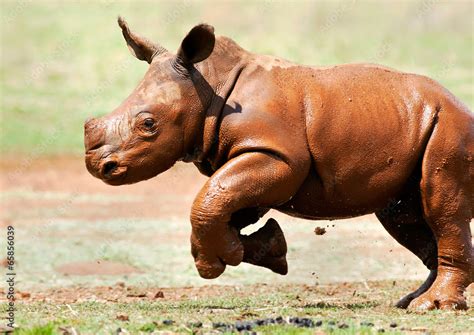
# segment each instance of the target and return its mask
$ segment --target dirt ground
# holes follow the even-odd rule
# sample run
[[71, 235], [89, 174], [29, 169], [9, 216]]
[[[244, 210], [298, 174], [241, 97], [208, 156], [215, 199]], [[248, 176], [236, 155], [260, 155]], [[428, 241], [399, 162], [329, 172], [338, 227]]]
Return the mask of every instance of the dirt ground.
[[[68, 199], [74, 209], [81, 210], [79, 216], [77, 211], [64, 210], [60, 213], [62, 217], [78, 217], [88, 220], [97, 220], [105, 218], [122, 218], [139, 216], [152, 218], [175, 215], [184, 216], [188, 213], [188, 208], [182, 206], [192, 203], [192, 199], [206, 179], [187, 165], [179, 164], [174, 167], [172, 172], [143, 183], [123, 186], [119, 188], [107, 185], [92, 177], [87, 171], [82, 157], [69, 157], [58, 156], [46, 158], [38, 158], [20, 157], [18, 161], [16, 157], [7, 157], [0, 162], [2, 192], [25, 191], [29, 194], [2, 204], [8, 210], [3, 215], [3, 219], [9, 219], [15, 211], [20, 211], [24, 214], [30, 209], [41, 207], [56, 208]], [[98, 194], [112, 197], [107, 204], [107, 210], [103, 210], [103, 201], [94, 202], [94, 198], [87, 197]], [[123, 206], [123, 202], [133, 197], [133, 208]], [[32, 197], [32, 193], [41, 193], [45, 196]], [[48, 195], [60, 194], [67, 195], [61, 198]]]
[[[231, 295], [236, 298], [267, 293], [273, 290], [284, 292], [292, 292], [297, 291], [301, 292], [306, 296], [296, 298], [296, 300], [302, 300], [323, 302], [322, 296], [326, 304], [347, 305], [358, 303], [367, 302], [367, 299], [357, 299], [356, 293], [371, 292], [379, 298], [380, 292], [391, 286], [402, 288], [408, 292], [417, 288], [415, 283], [408, 281], [377, 281], [361, 283], [346, 282], [322, 285], [282, 285], [277, 288], [268, 284], [255, 284], [250, 286], [208, 285], [196, 287], [185, 287], [169, 288], [128, 286], [124, 281], [118, 281], [115, 285], [90, 287], [84, 286], [75, 286], [60, 288], [52, 288], [47, 290], [34, 292], [18, 291], [18, 299], [24, 303], [35, 302], [47, 302], [61, 304], [69, 304], [88, 301], [103, 302], [114, 302], [123, 303], [151, 301], [166, 301], [166, 302], [216, 298], [226, 295]], [[474, 297], [474, 286], [470, 285], [466, 295], [472, 304]], [[388, 306], [391, 301], [387, 300], [384, 305]], [[0, 294], [4, 294], [3, 290], [0, 290]], [[363, 298], [371, 298], [366, 296]]]

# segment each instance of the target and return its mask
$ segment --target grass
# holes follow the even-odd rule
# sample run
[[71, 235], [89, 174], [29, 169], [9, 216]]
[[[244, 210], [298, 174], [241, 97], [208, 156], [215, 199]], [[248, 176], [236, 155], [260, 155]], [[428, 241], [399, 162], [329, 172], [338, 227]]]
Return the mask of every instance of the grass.
[[473, 85], [473, 26], [471, 18], [473, 5], [470, 1], [451, 3], [432, 1], [384, 2], [350, 0], [339, 2], [298, 2], [294, 4], [269, 0], [254, 2], [247, 1], [218, 3], [184, 1], [155, 3], [123, 1], [31, 2], [25, 1], [2, 1], [1, 6], [1, 62], [0, 66], [1, 122], [0, 144], [2, 153], [25, 153], [33, 157], [47, 154], [82, 153], [82, 127], [85, 117], [106, 114], [118, 105], [132, 90], [145, 71], [147, 65], [130, 57], [115, 21], [118, 14], [125, 16], [136, 31], [160, 42], [171, 50], [176, 50], [184, 34], [196, 23], [206, 21], [214, 25], [218, 34], [230, 36], [250, 51], [276, 55], [301, 63], [323, 65], [351, 62], [374, 62], [431, 76], [451, 90], [472, 109], [474, 104]]
[[[201, 296], [187, 296], [179, 299], [160, 302], [140, 301], [117, 303], [91, 301], [63, 304], [53, 304], [45, 302], [24, 303], [18, 304], [19, 323], [23, 325], [16, 333], [21, 334], [57, 334], [59, 329], [73, 328], [83, 334], [111, 334], [121, 328], [131, 333], [146, 333], [165, 330], [179, 333], [198, 334], [208, 333], [215, 330], [215, 323], [224, 323], [234, 325], [238, 322], [252, 321], [261, 319], [281, 317], [287, 321], [292, 317], [309, 318], [323, 323], [313, 328], [298, 327], [294, 324], [255, 326], [251, 330], [264, 334], [314, 334], [315, 329], [327, 334], [376, 334], [383, 329], [385, 333], [398, 334], [411, 332], [440, 333], [469, 333], [472, 329], [473, 312], [452, 312], [408, 313], [389, 306], [389, 302], [415, 283], [403, 282], [396, 286], [389, 282], [369, 283], [376, 286], [376, 290], [365, 290], [361, 284], [352, 286], [357, 292], [351, 296], [342, 291], [331, 293], [335, 285], [312, 290], [300, 285], [243, 287], [246, 291], [236, 295], [234, 291], [209, 298], [211, 289]], [[330, 293], [335, 303], [316, 302], [329, 299]], [[127, 316], [129, 320], [123, 321], [117, 320], [118, 315]], [[165, 325], [164, 320], [173, 320], [172, 325]], [[228, 329], [226, 333], [236, 333], [235, 329]], [[202, 322], [203, 326], [196, 326], [198, 322]], [[219, 328], [222, 332], [227, 329]]]

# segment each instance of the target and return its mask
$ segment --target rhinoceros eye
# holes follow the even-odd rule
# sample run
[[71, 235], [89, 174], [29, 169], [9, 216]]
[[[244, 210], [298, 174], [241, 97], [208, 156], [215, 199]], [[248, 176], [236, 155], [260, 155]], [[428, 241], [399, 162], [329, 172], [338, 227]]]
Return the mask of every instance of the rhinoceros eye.
[[143, 122], [144, 127], [148, 130], [153, 130], [153, 129], [155, 125], [155, 121], [151, 118], [146, 118]]
[[152, 118], [150, 116], [139, 121], [137, 125], [137, 128], [142, 136], [148, 136], [155, 135], [156, 131], [156, 121]]

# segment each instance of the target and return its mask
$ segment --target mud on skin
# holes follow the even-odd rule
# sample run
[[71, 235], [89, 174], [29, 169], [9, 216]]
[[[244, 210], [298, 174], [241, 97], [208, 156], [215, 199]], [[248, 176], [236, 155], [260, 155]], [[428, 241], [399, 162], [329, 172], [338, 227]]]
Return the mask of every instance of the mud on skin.
[[466, 106], [439, 84], [426, 77], [371, 64], [347, 64], [324, 68], [299, 65], [276, 57], [258, 55], [245, 50], [229, 38], [215, 35], [211, 25], [200, 24], [190, 30], [175, 53], [132, 32], [121, 17], [119, 24], [129, 49], [135, 57], [150, 64], [145, 76], [128, 98], [107, 116], [85, 122], [85, 162], [91, 174], [112, 185], [134, 183], [151, 178], [169, 169], [179, 160], [193, 163], [209, 179], [198, 194], [191, 209], [191, 249], [198, 272], [203, 278], [215, 278], [224, 272], [227, 265], [238, 266], [242, 261], [265, 267], [282, 274], [287, 273], [286, 242], [278, 223], [272, 219], [259, 231], [249, 236], [240, 235], [240, 229], [257, 222], [269, 209], [308, 219], [336, 219], [375, 213], [386, 230], [401, 244], [418, 256], [431, 272], [422, 287], [399, 300], [398, 307], [422, 310], [467, 308], [463, 294], [474, 278], [474, 265], [470, 226], [474, 206], [473, 187], [474, 118]]

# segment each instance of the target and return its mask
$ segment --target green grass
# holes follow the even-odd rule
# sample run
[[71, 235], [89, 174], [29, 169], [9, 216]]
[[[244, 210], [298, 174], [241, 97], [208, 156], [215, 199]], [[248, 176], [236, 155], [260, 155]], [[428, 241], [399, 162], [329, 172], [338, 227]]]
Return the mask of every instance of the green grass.
[[50, 335], [59, 334], [54, 323], [47, 323], [49, 324], [39, 326], [35, 326], [29, 329], [20, 330], [15, 332], [16, 333], [24, 335]]
[[0, 143], [2, 153], [27, 153], [32, 157], [48, 154], [81, 153], [83, 149], [82, 138], [82, 125], [86, 117], [106, 114], [118, 105], [132, 90], [146, 70], [146, 65], [130, 56], [115, 21], [118, 14], [125, 16], [136, 31], [160, 42], [171, 50], [176, 50], [184, 34], [196, 23], [205, 21], [214, 25], [218, 34], [230, 36], [250, 51], [276, 55], [298, 62], [317, 65], [370, 61], [430, 76], [440, 81], [472, 109], [474, 103], [473, 86], [473, 47], [472, 2], [443, 3], [435, 1], [381, 2], [371, 1], [320, 2], [314, 3], [300, 1], [294, 4], [268, 0], [259, 2], [248, 1], [219, 3], [206, 2], [168, 1], [158, 3], [122, 1], [33, 2], [9, 0], [1, 2], [1, 62], [0, 67], [1, 123]]
[[[473, 331], [472, 320], [474, 316], [472, 312], [450, 312], [408, 313], [389, 306], [386, 300], [401, 293], [407, 287], [406, 282], [400, 288], [392, 287], [391, 283], [378, 283], [379, 290], [385, 288], [387, 292], [371, 292], [370, 300], [364, 298], [363, 289], [353, 297], [344, 296], [346, 302], [326, 303], [314, 303], [319, 299], [327, 299], [328, 292], [323, 289], [309, 291], [303, 286], [288, 286], [247, 287], [248, 291], [238, 295], [234, 293], [224, 294], [218, 297], [187, 297], [176, 300], [159, 302], [141, 301], [121, 303], [95, 302], [91, 301], [66, 304], [55, 304], [38, 302], [18, 305], [18, 323], [22, 325], [15, 333], [22, 334], [56, 334], [59, 328], [73, 327], [82, 334], [111, 334], [119, 328], [125, 329], [133, 334], [164, 330], [187, 334], [196, 333], [207, 333], [213, 329], [213, 324], [219, 322], [234, 324], [238, 321], [249, 321], [281, 316], [285, 321], [294, 316], [310, 318], [315, 321], [322, 321], [322, 325], [314, 328], [302, 328], [292, 324], [259, 326], [252, 329], [263, 334], [313, 334], [316, 329], [329, 334], [375, 334], [381, 329], [390, 334], [399, 334], [419, 331], [441, 333], [468, 333]], [[117, 315], [128, 315], [129, 321], [117, 321]], [[163, 320], [174, 320], [173, 325], [164, 325]], [[202, 327], [195, 327], [196, 322], [202, 322]], [[363, 324], [372, 323], [372, 327]], [[395, 327], [390, 326], [395, 322]]]

